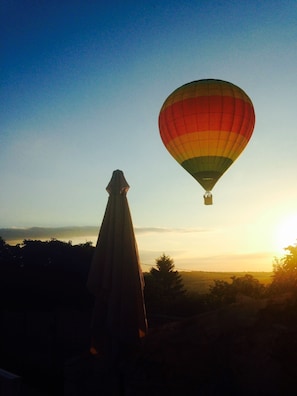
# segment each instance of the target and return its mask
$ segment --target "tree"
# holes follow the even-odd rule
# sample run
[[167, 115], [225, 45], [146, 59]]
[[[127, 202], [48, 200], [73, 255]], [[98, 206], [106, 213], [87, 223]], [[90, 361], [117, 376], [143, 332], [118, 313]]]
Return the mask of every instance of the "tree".
[[172, 310], [173, 306], [182, 299], [186, 292], [183, 283], [181, 275], [173, 268], [175, 268], [173, 259], [164, 254], [156, 259], [156, 268], [153, 267], [145, 278], [146, 285], [145, 290], [146, 302], [148, 306], [163, 312], [163, 313], [167, 313]]
[[288, 245], [284, 250], [288, 252], [280, 259], [276, 258], [273, 265], [273, 281], [270, 287], [270, 291], [273, 293], [284, 292], [288, 291], [297, 293], [297, 242], [293, 245]]
[[12, 247], [8, 244], [7, 244], [5, 240], [0, 236], [0, 263], [5, 262], [12, 261], [14, 256]]

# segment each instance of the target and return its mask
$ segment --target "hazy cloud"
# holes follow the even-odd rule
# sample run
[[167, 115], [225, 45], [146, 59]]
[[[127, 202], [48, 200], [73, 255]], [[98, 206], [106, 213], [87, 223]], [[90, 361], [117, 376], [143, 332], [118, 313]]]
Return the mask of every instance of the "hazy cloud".
[[209, 229], [189, 228], [173, 228], [153, 227], [136, 227], [135, 229], [135, 233], [139, 234], [152, 233], [194, 233], [207, 232], [211, 231]]
[[[144, 271], [148, 271], [151, 267], [155, 265], [155, 260], [163, 253], [170, 255], [174, 260], [176, 269], [180, 271], [184, 270], [217, 271], [271, 271], [274, 257], [272, 252], [232, 253], [224, 253], [220, 255], [205, 255], [205, 253], [200, 255], [195, 252], [189, 253], [188, 249], [178, 249], [178, 247], [168, 246], [163, 249], [159, 249], [155, 247], [150, 250], [146, 248], [139, 250], [142, 265]], [[66, 241], [73, 241], [74, 244], [89, 241], [96, 242], [99, 230], [97, 226], [70, 226], [66, 227], [42, 227], [20, 228], [4, 228], [0, 229], [0, 236], [7, 242], [11, 244], [22, 243], [24, 239], [29, 239], [48, 240], [54, 238]], [[135, 233], [139, 235], [154, 235], [170, 233], [173, 234], [182, 234], [211, 232], [210, 229], [173, 228], [145, 227], [135, 227]]]
[[[0, 228], [0, 236], [7, 242], [12, 242], [19, 243], [26, 239], [38, 239], [47, 240], [52, 238], [61, 239], [67, 239], [92, 236], [94, 237], [98, 236], [99, 228], [96, 226], [70, 226], [66, 227], [47, 227], [13, 228]], [[135, 227], [135, 234], [141, 234], [180, 233], [188, 233], [207, 232], [207, 229], [177, 228], [146, 227]]]
[[21, 242], [25, 239], [49, 239], [54, 238], [59, 239], [59, 238], [63, 239], [72, 238], [96, 235], [98, 235], [98, 227], [94, 226], [90, 226], [80, 227], [64, 227], [50, 228], [42, 227], [20, 228], [4, 228], [0, 229], [0, 235], [5, 241], [9, 242], [13, 241], [17, 242]]
[[255, 271], [253, 272], [262, 271], [272, 271], [273, 256], [271, 252], [254, 252], [250, 253], [233, 253], [218, 255], [200, 256], [185, 258], [181, 260], [182, 266], [185, 265], [189, 269], [193, 270], [194, 268], [198, 270], [207, 271], [220, 271], [224, 272], [229, 271]]

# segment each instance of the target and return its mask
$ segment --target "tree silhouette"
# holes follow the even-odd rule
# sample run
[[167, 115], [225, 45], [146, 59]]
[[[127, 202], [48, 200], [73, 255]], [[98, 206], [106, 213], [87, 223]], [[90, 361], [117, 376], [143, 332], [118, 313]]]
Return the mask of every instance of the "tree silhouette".
[[271, 285], [270, 290], [272, 293], [285, 292], [287, 291], [297, 293], [297, 242], [293, 245], [288, 245], [284, 250], [288, 252], [280, 259], [276, 258], [273, 267], [273, 281]]
[[13, 248], [8, 244], [7, 244], [5, 240], [0, 236], [0, 263], [9, 262], [13, 261], [14, 257]]
[[145, 289], [146, 303], [155, 313], [157, 309], [161, 313], [172, 313], [174, 306], [182, 300], [186, 292], [183, 283], [181, 275], [173, 268], [175, 268], [173, 259], [164, 254], [156, 259], [156, 268], [152, 268], [145, 278], [146, 285]]

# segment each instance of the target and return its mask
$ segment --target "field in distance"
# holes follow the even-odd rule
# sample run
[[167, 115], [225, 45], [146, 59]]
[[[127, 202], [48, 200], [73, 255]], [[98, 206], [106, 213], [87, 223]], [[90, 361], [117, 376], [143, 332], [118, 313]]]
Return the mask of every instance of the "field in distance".
[[272, 272], [211, 272], [197, 271], [185, 272], [181, 271], [179, 273], [182, 277], [185, 289], [191, 293], [198, 293], [203, 294], [209, 292], [209, 286], [214, 284], [214, 280], [222, 280], [230, 283], [232, 282], [231, 277], [240, 277], [244, 276], [248, 274], [259, 280], [260, 283], [267, 285], [272, 282]]

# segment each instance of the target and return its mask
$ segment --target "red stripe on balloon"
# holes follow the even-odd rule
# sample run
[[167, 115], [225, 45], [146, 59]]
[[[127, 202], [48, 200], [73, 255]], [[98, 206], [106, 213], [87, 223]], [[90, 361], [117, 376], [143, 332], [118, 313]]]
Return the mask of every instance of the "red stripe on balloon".
[[176, 102], [164, 108], [161, 112], [159, 118], [159, 125], [163, 142], [165, 144], [175, 137], [190, 133], [211, 130], [221, 130], [228, 131], [240, 134], [244, 136], [249, 140], [252, 134], [255, 120], [255, 116], [253, 106], [248, 102], [241, 99], [228, 96], [199, 96], [194, 98], [190, 98]]

